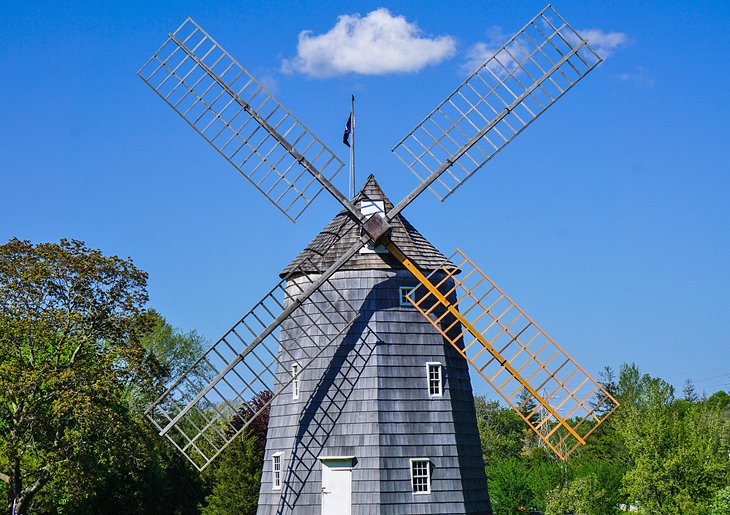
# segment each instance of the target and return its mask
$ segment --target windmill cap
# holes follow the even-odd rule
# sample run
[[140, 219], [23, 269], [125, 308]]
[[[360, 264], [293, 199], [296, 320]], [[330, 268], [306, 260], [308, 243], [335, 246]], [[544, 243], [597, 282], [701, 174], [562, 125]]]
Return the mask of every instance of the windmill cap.
[[[317, 273], [327, 269], [360, 239], [360, 228], [344, 208], [280, 274], [282, 278], [298, 269], [303, 272]], [[390, 222], [391, 228], [390, 238], [420, 269], [426, 271], [435, 270], [446, 264], [446, 268], [456, 268], [451, 262], [427, 240], [400, 213]], [[384, 249], [376, 248], [358, 252], [342, 266], [341, 270], [387, 269], [404, 269], [403, 265]], [[382, 202], [382, 208], [386, 214], [394, 206], [384, 193], [371, 173], [357, 195], [351, 201], [362, 208], [365, 201], [373, 208]]]

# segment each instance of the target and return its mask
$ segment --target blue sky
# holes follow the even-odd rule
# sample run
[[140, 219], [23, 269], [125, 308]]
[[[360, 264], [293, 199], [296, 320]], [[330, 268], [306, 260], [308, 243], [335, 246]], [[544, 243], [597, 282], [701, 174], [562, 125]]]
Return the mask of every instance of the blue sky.
[[[318, 2], [305, 7], [295, 2], [182, 2], [155, 5], [139, 2], [31, 2], [6, 5], [0, 23], [0, 96], [3, 100], [0, 145], [0, 241], [15, 236], [37, 242], [76, 237], [109, 254], [129, 256], [150, 275], [151, 304], [181, 329], [195, 328], [213, 342], [276, 283], [278, 273], [339, 209], [335, 201], [322, 195], [294, 225], [284, 218], [134, 75], [137, 69], [187, 16], [193, 17], [347, 163], [347, 148], [340, 143], [351, 94], [357, 95], [359, 182], [372, 172], [395, 202], [416, 185], [415, 179], [390, 152], [390, 148], [466, 77], [465, 64], [475, 51], [515, 32], [545, 5], [539, 2]], [[730, 238], [729, 116], [730, 50], [724, 43], [730, 11], [728, 2], [563, 2], [552, 4], [576, 29], [590, 30], [607, 45], [608, 58], [443, 205], [427, 192], [403, 213], [445, 254], [459, 246], [590, 373], [628, 361], [679, 386], [688, 377], [708, 393], [730, 386], [729, 288]], [[442, 43], [425, 49], [420, 70], [400, 71], [416, 61], [397, 57], [379, 69], [355, 47], [338, 66], [328, 61], [327, 40], [316, 39], [332, 30], [341, 15], [358, 15], [357, 24], [381, 6], [406, 20], [421, 38]], [[298, 35], [305, 30], [323, 46], [317, 55], [297, 52]], [[336, 182], [344, 190], [348, 183], [344, 172]]]

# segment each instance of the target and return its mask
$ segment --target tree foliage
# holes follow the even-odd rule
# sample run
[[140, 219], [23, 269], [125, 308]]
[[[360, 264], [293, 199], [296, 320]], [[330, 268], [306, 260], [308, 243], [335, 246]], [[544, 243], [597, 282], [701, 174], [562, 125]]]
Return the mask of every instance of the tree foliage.
[[634, 402], [626, 405], [617, 416], [618, 428], [626, 446], [630, 467], [623, 479], [623, 486], [629, 498], [641, 500], [642, 509], [652, 513], [664, 513], [703, 514], [707, 512], [714, 493], [725, 485], [728, 462], [727, 447], [728, 432], [727, 421], [715, 410], [685, 400], [675, 401], [673, 387], [660, 379], [638, 374], [630, 366], [626, 369], [633, 382]]
[[205, 502], [200, 508], [200, 513], [204, 515], [255, 515], [257, 510], [260, 484], [263, 464], [263, 450], [260, 449], [259, 440], [251, 432], [245, 432], [233, 441], [212, 467], [208, 480], [211, 484], [211, 493], [205, 498]]
[[158, 313], [151, 309], [149, 313], [152, 319], [152, 325], [150, 331], [142, 338], [141, 343], [148, 352], [152, 353], [159, 364], [160, 368], [157, 378], [160, 382], [167, 383], [176, 379], [189, 369], [204, 352], [205, 339], [194, 330], [182, 331], [173, 327]]
[[13, 239], [0, 247], [0, 478], [5, 481], [9, 512], [14, 504], [18, 513], [51, 513], [137, 513], [154, 508], [163, 513], [186, 513], [202, 498], [200, 483], [176, 453], [172, 453], [144, 421], [141, 410], [144, 395], [166, 379], [174, 364], [184, 362], [182, 356], [200, 342], [171, 330], [160, 316], [147, 311], [146, 274], [135, 267], [131, 260], [105, 255], [78, 241], [38, 244]]
[[150, 325], [143, 306], [147, 303], [146, 274], [136, 268], [130, 260], [104, 256], [80, 242], [63, 240], [58, 244], [33, 244], [14, 239], [0, 247], [0, 435], [2, 439], [0, 466], [8, 477], [10, 504], [14, 502], [18, 513], [26, 513], [31, 500], [52, 481], [64, 495], [56, 501], [62, 504], [73, 503], [88, 496], [97, 467], [114, 466], [143, 454], [137, 427], [130, 421], [125, 393], [130, 382], [146, 383], [154, 374], [153, 363], [144, 359], [145, 353], [139, 341]]
[[514, 458], [508, 458], [498, 462], [488, 469], [488, 478], [489, 492], [493, 511], [495, 515], [506, 515], [523, 512], [530, 507], [532, 496], [528, 481], [528, 471], [524, 462]]
[[522, 419], [512, 409], [506, 409], [497, 401], [489, 401], [483, 396], [475, 396], [475, 408], [477, 415], [477, 422], [482, 448], [483, 457], [485, 464], [491, 464], [507, 458], [519, 458], [523, 447], [522, 436], [525, 425]]
[[696, 402], [699, 400], [699, 396], [696, 392], [695, 386], [691, 379], [686, 379], [683, 385], [683, 399], [689, 402]]
[[560, 485], [548, 494], [545, 512], [546, 515], [562, 515], [566, 513], [572, 513], [576, 515], [604, 515], [614, 513], [614, 508], [610, 503], [606, 489], [595, 475], [591, 474], [574, 478], [564, 485]]
[[[212, 466], [208, 474], [208, 480], [211, 485], [211, 491], [201, 508], [201, 515], [255, 515], [258, 507], [258, 498], [269, 419], [269, 411], [268, 407], [261, 414], [248, 424], [246, 428], [229, 446], [219, 459]], [[272, 398], [271, 392], [265, 391], [255, 396], [239, 413], [234, 425], [236, 432], [252, 418], [255, 412], [268, 405]]]
[[[730, 475], [730, 395], [720, 390], [704, 401], [692, 393], [693, 389], [685, 385], [682, 399], [675, 399], [673, 387], [661, 379], [642, 374], [634, 364], [621, 366], [617, 379], [609, 367], [598, 376], [603, 385], [622, 405], [587, 441], [587, 445], [574, 452], [566, 462], [558, 461], [554, 455], [521, 434], [524, 424], [512, 410], [498, 403], [477, 397], [476, 403], [479, 428], [495, 513], [518, 513], [521, 507], [552, 513], [616, 513], [619, 505], [636, 505], [642, 513], [683, 514], [706, 514], [715, 504], [722, 505], [722, 489], [729, 484]], [[517, 424], [503, 423], [514, 419]]]
[[717, 492], [715, 496], [712, 504], [710, 507], [709, 515], [730, 515], [730, 485]]

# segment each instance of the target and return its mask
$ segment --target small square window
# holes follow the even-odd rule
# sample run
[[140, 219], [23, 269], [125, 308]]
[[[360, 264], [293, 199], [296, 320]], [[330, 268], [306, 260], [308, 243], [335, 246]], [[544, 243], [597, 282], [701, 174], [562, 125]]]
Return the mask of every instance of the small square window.
[[283, 467], [282, 462], [283, 454], [282, 452], [278, 452], [272, 455], [272, 490], [280, 490], [282, 486], [282, 479]]
[[384, 201], [382, 200], [362, 200], [359, 205], [361, 212], [366, 219], [375, 214], [377, 214], [381, 216], [385, 216]]
[[427, 363], [426, 366], [429, 397], [441, 397], [443, 394], [443, 384], [442, 365], [439, 363]]
[[414, 287], [399, 287], [399, 294], [400, 306], [406, 306], [411, 307], [412, 305], [407, 297], [414, 289]]
[[431, 491], [431, 463], [429, 459], [426, 458], [410, 459], [411, 469], [412, 492], [415, 494], [429, 494]]
[[300, 366], [297, 364], [293, 364], [291, 371], [293, 379], [292, 382], [292, 399], [295, 400], [299, 399], [300, 393], [300, 379], [299, 375], [300, 371]]
[[[380, 200], [362, 200], [359, 205], [362, 214], [366, 219], [372, 216], [385, 216], [384, 201]], [[359, 254], [370, 254], [374, 253], [379, 254], [387, 254], [390, 252], [382, 245], [378, 245], [374, 246], [367, 244], [360, 249]], [[361, 234], [364, 234], [364, 230], [361, 228]]]

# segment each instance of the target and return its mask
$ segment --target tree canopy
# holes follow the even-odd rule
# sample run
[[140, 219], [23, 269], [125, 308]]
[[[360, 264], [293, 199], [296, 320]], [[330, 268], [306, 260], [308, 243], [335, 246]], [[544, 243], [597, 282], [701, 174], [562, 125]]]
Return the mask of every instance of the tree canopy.
[[609, 367], [600, 374], [600, 380], [622, 405], [587, 441], [587, 445], [574, 452], [566, 462], [561, 462], [532, 441], [529, 432], [520, 433], [519, 425], [504, 424], [515, 414], [511, 409], [483, 398], [476, 399], [478, 421], [494, 513], [498, 515], [538, 510], [547, 514], [569, 513], [595, 515], [619, 513], [619, 505], [631, 506], [646, 514], [687, 514], [724, 513], [730, 477], [730, 409], [727, 392], [720, 391], [703, 400], [685, 383], [682, 400], [675, 398], [673, 387], [661, 379], [642, 374], [634, 363], [621, 366], [617, 380]]
[[19, 513], [25, 513], [29, 504], [43, 487], [62, 478], [66, 497], [58, 501], [63, 503], [86, 496], [96, 468], [102, 462], [114, 466], [116, 460], [134, 458], [140, 451], [135, 429], [128, 416], [126, 389], [131, 382], [147, 382], [154, 374], [151, 360], [146, 362], [144, 348], [138, 343], [150, 325], [143, 306], [147, 303], [146, 274], [136, 268], [130, 260], [104, 256], [80, 242], [63, 240], [58, 244], [38, 244], [13, 239], [0, 247], [0, 427], [3, 437], [0, 468], [7, 471], [10, 501]]
[[[135, 513], [141, 504], [154, 505], [164, 494], [165, 478], [174, 473], [179, 484], [195, 486], [197, 479], [186, 481], [188, 467], [158, 443], [138, 409], [143, 392], [150, 392], [187, 358], [201, 341], [173, 331], [158, 314], [147, 311], [146, 275], [131, 260], [105, 255], [79, 241], [37, 244], [14, 239], [0, 247], [0, 477], [5, 483], [9, 511], [26, 514], [32, 504], [34, 513]], [[161, 487], [152, 497], [147, 484]], [[193, 507], [202, 494], [193, 494]]]

